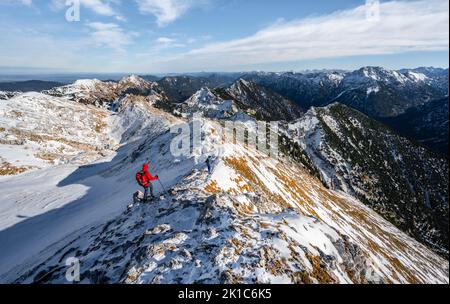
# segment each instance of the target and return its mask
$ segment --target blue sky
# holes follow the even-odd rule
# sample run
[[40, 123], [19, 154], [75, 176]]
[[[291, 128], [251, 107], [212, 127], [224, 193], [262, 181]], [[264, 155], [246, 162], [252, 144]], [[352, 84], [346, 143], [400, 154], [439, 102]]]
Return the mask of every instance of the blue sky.
[[[272, 71], [332, 68], [341, 69], [354, 69], [367, 65], [378, 65], [390, 68], [429, 66], [448, 67], [449, 29], [449, 9], [447, 0], [407, 0], [403, 1], [351, 0], [342, 1], [254, 0], [73, 0], [67, 5], [66, 0], [0, 0], [0, 72], [33, 72], [160, 73], [179, 72], [268, 70]], [[77, 12], [79, 6], [79, 21], [69, 22], [66, 17], [66, 12]]]

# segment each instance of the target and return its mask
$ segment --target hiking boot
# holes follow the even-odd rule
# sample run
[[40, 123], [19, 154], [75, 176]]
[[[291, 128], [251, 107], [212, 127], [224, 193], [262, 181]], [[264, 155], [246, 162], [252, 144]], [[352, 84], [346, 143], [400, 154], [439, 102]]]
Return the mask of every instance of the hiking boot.
[[147, 199], [143, 199], [142, 202], [142, 203], [146, 204], [144, 203], [150, 203], [156, 198], [153, 196], [148, 197]]

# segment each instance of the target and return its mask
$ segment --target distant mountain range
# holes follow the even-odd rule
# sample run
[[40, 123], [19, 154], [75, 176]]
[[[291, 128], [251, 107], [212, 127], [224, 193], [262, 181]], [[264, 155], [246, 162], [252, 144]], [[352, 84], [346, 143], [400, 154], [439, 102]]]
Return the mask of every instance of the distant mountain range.
[[409, 108], [421, 105], [431, 100], [443, 98], [448, 95], [448, 69], [423, 68], [399, 71], [389, 70], [379, 67], [365, 67], [352, 72], [324, 72], [301, 74], [303, 73], [251, 73], [243, 77], [291, 99], [304, 108], [312, 106], [324, 106], [334, 102], [339, 102], [355, 108], [372, 117], [394, 117], [403, 113]]
[[[379, 67], [364, 67], [355, 71], [330, 70], [310, 71], [304, 73], [286, 72], [214, 73], [199, 73], [187, 75], [175, 75], [163, 77], [147, 75], [141, 78], [156, 84], [166, 100], [160, 106], [172, 108], [188, 99], [202, 88], [208, 88], [223, 99], [232, 98], [237, 96], [219, 96], [228, 94], [225, 90], [239, 79], [244, 79], [266, 90], [267, 95], [277, 94], [281, 98], [292, 101], [305, 111], [314, 106], [325, 106], [335, 102], [344, 104], [360, 111], [372, 118], [387, 124], [401, 134], [410, 138], [439, 153], [448, 154], [448, 118], [448, 104], [448, 93], [449, 73], [448, 69], [423, 67], [413, 69], [389, 70]], [[61, 86], [59, 82], [27, 81], [26, 82], [0, 83], [0, 100], [13, 96], [13, 91], [42, 91]], [[271, 115], [264, 116], [276, 119], [283, 117], [287, 113], [278, 107], [274, 110], [270, 109]], [[252, 107], [258, 102], [261, 96], [253, 100]], [[117, 83], [120, 81], [112, 80], [106, 83]], [[107, 101], [111, 96], [105, 96]], [[273, 114], [280, 111], [279, 115]]]
[[0, 82], [0, 91], [19, 91], [23, 92], [38, 91], [46, 90], [63, 85], [63, 83], [59, 82], [48, 81], [32, 80], [28, 80], [30, 81], [10, 82]]

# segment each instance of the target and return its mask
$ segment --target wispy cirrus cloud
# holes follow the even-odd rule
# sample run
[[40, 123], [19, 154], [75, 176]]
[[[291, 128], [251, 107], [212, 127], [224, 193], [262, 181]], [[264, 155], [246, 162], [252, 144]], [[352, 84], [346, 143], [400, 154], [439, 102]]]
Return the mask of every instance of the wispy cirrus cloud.
[[230, 65], [253, 64], [351, 56], [392, 54], [413, 51], [436, 51], [449, 49], [449, 5], [447, 0], [422, 0], [420, 1], [400, 1], [382, 2], [379, 7], [380, 14], [377, 20], [367, 18], [368, 7], [364, 5], [348, 10], [340, 11], [327, 15], [286, 22], [282, 21], [261, 30], [253, 35], [240, 39], [214, 43], [192, 50], [181, 59], [188, 58], [192, 68], [203, 68], [207, 66], [217, 66], [217, 62], [221, 62], [225, 66]]
[[203, 3], [205, 3], [205, 0], [135, 0], [138, 5], [139, 11], [143, 14], [153, 15], [156, 19], [156, 24], [160, 27], [168, 26], [167, 25], [176, 20], [183, 15], [190, 9]]

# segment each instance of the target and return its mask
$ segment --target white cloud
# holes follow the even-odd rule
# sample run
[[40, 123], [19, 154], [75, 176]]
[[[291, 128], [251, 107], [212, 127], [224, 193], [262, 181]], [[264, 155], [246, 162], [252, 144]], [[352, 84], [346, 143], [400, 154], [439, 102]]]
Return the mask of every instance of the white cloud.
[[134, 0], [137, 2], [139, 10], [142, 14], [148, 14], [152, 15], [156, 17], [156, 22], [159, 27], [163, 27], [174, 21], [187, 12], [189, 9], [204, 1], [182, 0]]
[[155, 49], [159, 49], [171, 47], [176, 47], [174, 48], [180, 47], [184, 47], [185, 45], [185, 44], [178, 42], [178, 40], [174, 38], [164, 37], [159, 37], [156, 41], [155, 45]]
[[125, 46], [129, 45], [133, 42], [133, 38], [139, 34], [133, 32], [127, 33], [118, 25], [114, 23], [91, 22], [86, 25], [92, 30], [91, 35], [92, 42], [96, 45], [101, 47], [105, 46], [113, 49], [117, 51], [123, 51]]
[[110, 16], [118, 15], [117, 14], [111, 6], [111, 1], [93, 0], [80, 0], [80, 3], [86, 7], [97, 13], [101, 15]]
[[192, 68], [202, 68], [216, 66], [219, 61], [221, 66], [293, 61], [348, 56], [389, 54], [413, 51], [425, 51], [448, 50], [449, 46], [449, 8], [447, 0], [403, 1], [384, 2], [380, 4], [380, 18], [376, 21], [367, 19], [367, 6], [361, 6], [348, 10], [336, 12], [332, 14], [318, 17], [314, 17], [288, 22], [280, 21], [246, 38], [217, 43], [213, 43], [191, 51], [180, 60], [188, 60]]
[[171, 38], [165, 37], [161, 37], [156, 40], [156, 41], [158, 44], [165, 45], [169, 45], [175, 42], [176, 40]]
[[25, 5], [27, 6], [31, 6], [32, 4], [32, 0], [21, 0], [18, 2], [20, 2]]

